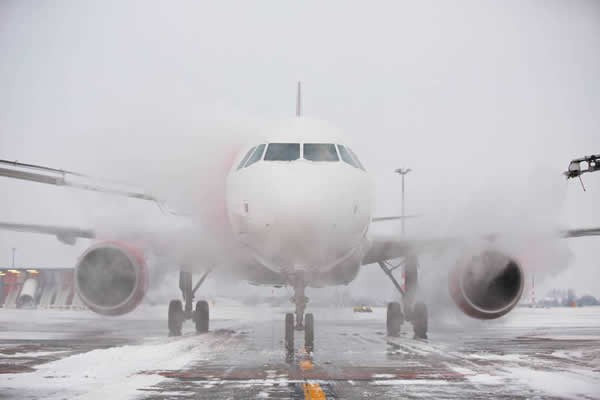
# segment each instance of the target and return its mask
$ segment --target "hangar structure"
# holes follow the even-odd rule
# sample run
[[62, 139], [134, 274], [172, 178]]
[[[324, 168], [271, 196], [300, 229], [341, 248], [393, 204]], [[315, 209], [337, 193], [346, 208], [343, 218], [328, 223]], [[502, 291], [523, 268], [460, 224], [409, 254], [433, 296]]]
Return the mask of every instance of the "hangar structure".
[[33, 308], [56, 309], [87, 309], [75, 291], [73, 277], [74, 270], [62, 268], [46, 268], [42, 269], [32, 268], [0, 268], [0, 308]]

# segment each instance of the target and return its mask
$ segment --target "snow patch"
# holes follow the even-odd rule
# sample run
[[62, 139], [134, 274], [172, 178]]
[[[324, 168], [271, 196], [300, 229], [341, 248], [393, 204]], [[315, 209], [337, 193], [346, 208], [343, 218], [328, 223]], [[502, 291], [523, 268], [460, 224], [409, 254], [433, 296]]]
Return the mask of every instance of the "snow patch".
[[[161, 375], [143, 372], [145, 371], [179, 369], [191, 362], [202, 358], [201, 354], [207, 351], [206, 336], [168, 339], [148, 344], [119, 346], [106, 349], [99, 349], [69, 357], [42, 365], [35, 371], [30, 373], [8, 374], [3, 375], [3, 390], [14, 390], [21, 394], [26, 393], [29, 388], [36, 387], [36, 393], [43, 392], [43, 398], [56, 399], [72, 398], [77, 399], [130, 399], [137, 389], [153, 385], [164, 379]], [[71, 390], [70, 394], [66, 395], [65, 390]]]
[[374, 374], [371, 376], [375, 379], [390, 379], [395, 377], [395, 375], [393, 374]]
[[475, 353], [465, 354], [463, 357], [468, 359], [475, 360], [502, 361], [505, 362], [519, 362], [523, 361], [523, 356], [516, 354], [498, 354], [483, 352]]
[[547, 394], [564, 398], [584, 398], [591, 393], [600, 393], [600, 377], [592, 377], [587, 374], [581, 374], [574, 370], [566, 371], [562, 370], [558, 371], [552, 371], [538, 370], [521, 367], [514, 368], [504, 368], [497, 373], [503, 373], [512, 380], [524, 384], [533, 389]]
[[402, 385], [412, 385], [410, 386], [418, 385], [437, 386], [448, 385], [449, 383], [448, 381], [440, 380], [413, 379], [411, 380], [401, 379], [397, 379], [393, 380], [378, 380], [370, 382], [370, 384], [375, 385], [389, 386]]
[[505, 379], [499, 376], [492, 375], [486, 374], [476, 374], [467, 376], [467, 380], [473, 384], [488, 385], [500, 385], [505, 383]]
[[559, 350], [551, 353], [551, 355], [558, 358], [573, 359], [580, 359], [584, 357], [583, 351], [571, 351]]

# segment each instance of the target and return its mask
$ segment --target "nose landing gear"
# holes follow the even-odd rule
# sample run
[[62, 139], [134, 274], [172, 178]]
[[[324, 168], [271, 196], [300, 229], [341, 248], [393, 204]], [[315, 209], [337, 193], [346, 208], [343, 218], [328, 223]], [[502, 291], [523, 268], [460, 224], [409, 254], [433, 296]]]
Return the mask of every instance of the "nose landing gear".
[[294, 349], [294, 330], [301, 331], [303, 330], [305, 334], [305, 345], [304, 347], [307, 352], [312, 352], [314, 348], [314, 317], [312, 313], [304, 314], [306, 306], [309, 300], [305, 294], [306, 282], [302, 273], [297, 273], [292, 280], [294, 291], [294, 296], [290, 299], [295, 305], [295, 325], [294, 322], [294, 314], [290, 313], [286, 313], [285, 326], [285, 346], [288, 354], [293, 353]]

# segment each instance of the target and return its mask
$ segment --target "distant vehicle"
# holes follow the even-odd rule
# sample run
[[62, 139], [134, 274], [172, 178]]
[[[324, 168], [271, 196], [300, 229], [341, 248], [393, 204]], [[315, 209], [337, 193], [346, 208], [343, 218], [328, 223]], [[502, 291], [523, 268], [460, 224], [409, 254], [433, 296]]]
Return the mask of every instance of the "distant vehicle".
[[354, 312], [372, 312], [372, 308], [370, 306], [364, 305], [357, 305], [359, 306], [354, 306], [353, 309]]

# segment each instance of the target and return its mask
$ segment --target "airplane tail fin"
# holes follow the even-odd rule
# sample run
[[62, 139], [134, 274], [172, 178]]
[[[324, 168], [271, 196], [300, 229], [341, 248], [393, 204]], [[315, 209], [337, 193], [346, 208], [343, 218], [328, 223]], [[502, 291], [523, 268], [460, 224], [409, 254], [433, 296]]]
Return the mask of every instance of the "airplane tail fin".
[[297, 86], [297, 90], [296, 109], [296, 117], [300, 117], [302, 114], [302, 106], [301, 87], [301, 83], [302, 82], [298, 81]]

